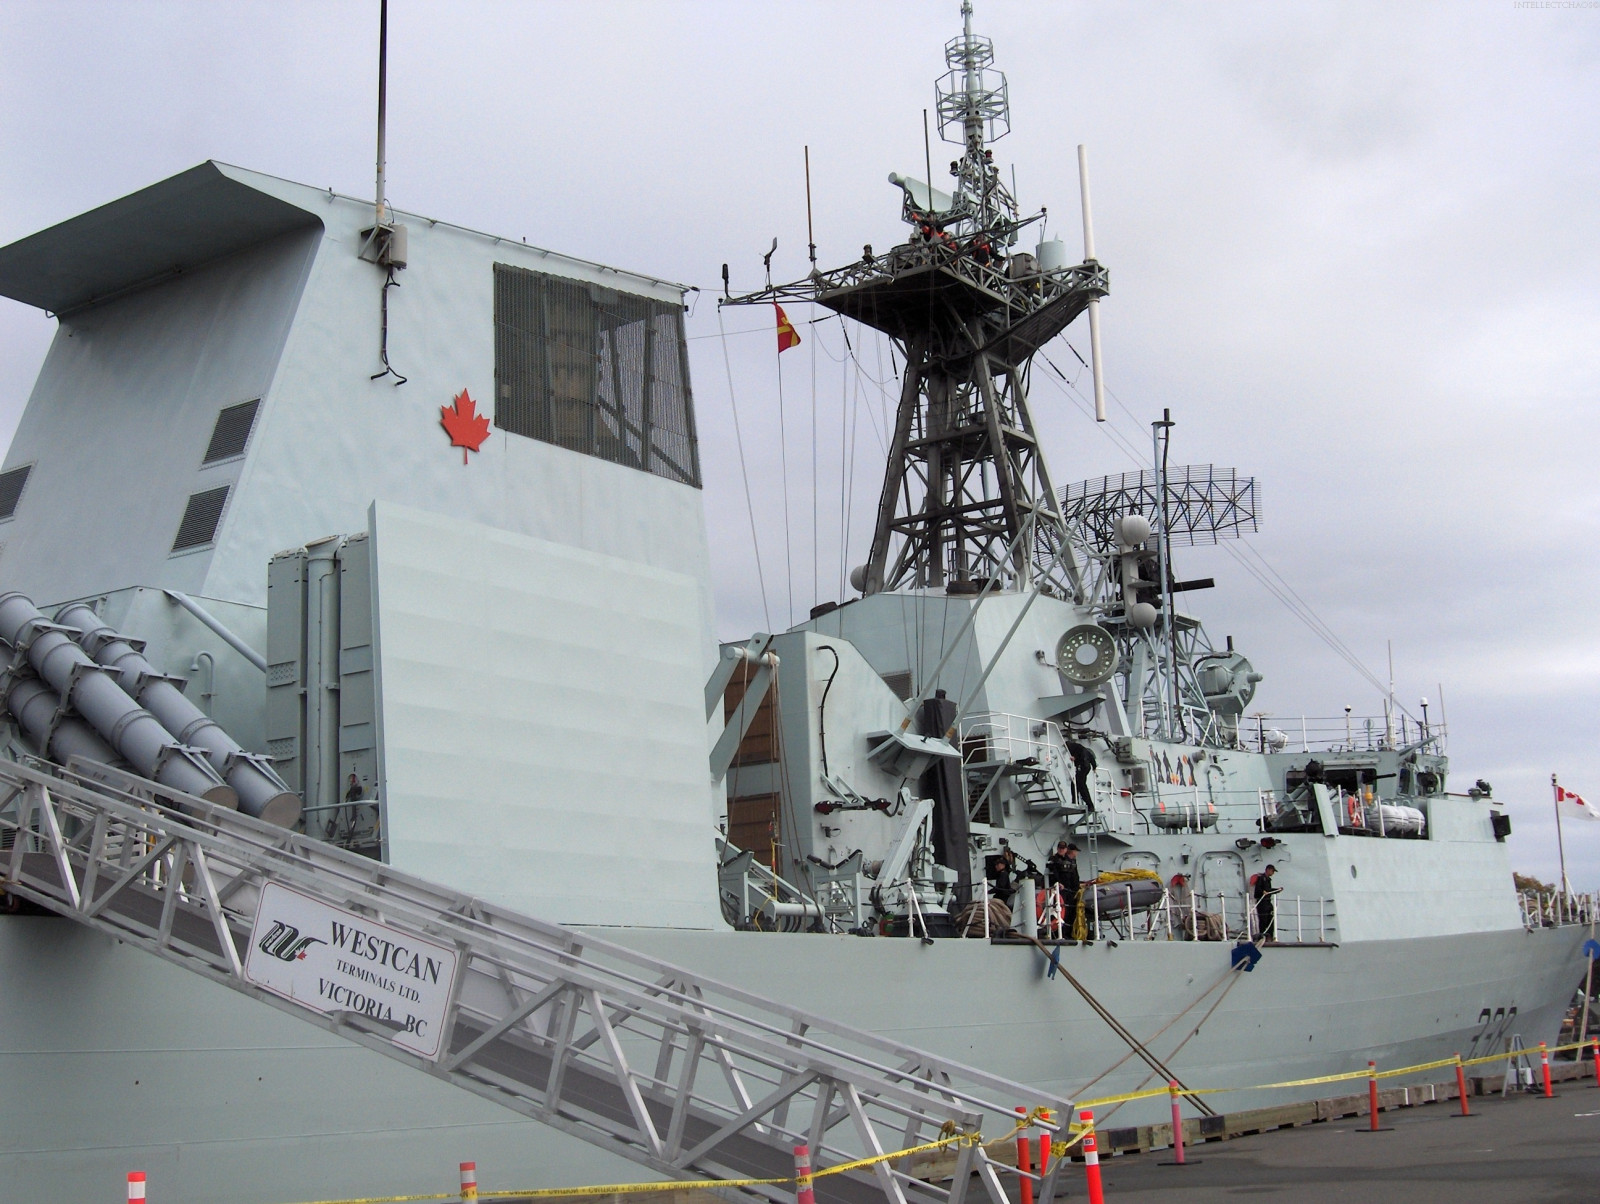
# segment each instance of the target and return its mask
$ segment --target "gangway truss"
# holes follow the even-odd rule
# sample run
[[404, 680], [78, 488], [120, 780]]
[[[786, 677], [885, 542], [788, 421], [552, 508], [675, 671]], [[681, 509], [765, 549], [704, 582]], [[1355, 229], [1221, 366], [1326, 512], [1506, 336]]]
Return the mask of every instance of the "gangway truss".
[[[665, 963], [644, 953], [514, 912], [236, 812], [101, 765], [0, 762], [0, 885], [7, 891], [420, 1070], [635, 1161], [670, 1179], [709, 1179], [749, 1198], [791, 1202], [794, 1146], [807, 1143], [817, 1171], [961, 1134], [1011, 1132], [1019, 1102], [1052, 1110], [1038, 1126], [1064, 1140], [1070, 1102]], [[1019, 1172], [992, 1159], [979, 1141], [961, 1141], [949, 1181], [918, 1179], [912, 1158], [884, 1159], [815, 1180], [821, 1201], [961, 1204], [975, 1181], [991, 1204], [1007, 1204], [1006, 1183]], [[351, 992], [316, 1000], [283, 985], [355, 929], [366, 929], [366, 944], [341, 945], [342, 970], [359, 969], [379, 985], [417, 996], [418, 1016], [437, 1003], [430, 1018], [400, 1017]], [[1042, 1201], [1052, 1199], [1062, 1158], [1032, 1178]], [[272, 907], [291, 901], [299, 932]]]

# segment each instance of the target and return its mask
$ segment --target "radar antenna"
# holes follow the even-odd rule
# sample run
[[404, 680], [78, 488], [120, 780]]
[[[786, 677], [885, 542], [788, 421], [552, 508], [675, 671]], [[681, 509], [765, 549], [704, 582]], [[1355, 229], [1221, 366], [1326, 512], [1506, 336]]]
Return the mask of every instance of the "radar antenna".
[[1079, 559], [1043, 456], [1028, 403], [1028, 382], [1033, 354], [1108, 291], [1108, 274], [1097, 261], [1069, 265], [1061, 242], [1040, 243], [1040, 255], [1014, 250], [1023, 229], [1045, 218], [1045, 210], [1024, 217], [996, 167], [990, 145], [1011, 130], [1006, 76], [993, 68], [993, 42], [972, 32], [972, 5], [964, 2], [963, 33], [944, 48], [948, 71], [935, 85], [940, 137], [963, 148], [951, 165], [952, 192], [892, 172], [888, 181], [901, 191], [901, 218], [913, 229], [909, 240], [876, 257], [868, 247], [860, 261], [790, 283], [724, 299], [720, 304], [753, 304], [789, 300], [814, 302], [887, 334], [903, 353], [902, 389], [868, 562], [856, 580], [864, 593], [994, 580], [1007, 589], [1037, 587], [1077, 601], [1083, 597]]

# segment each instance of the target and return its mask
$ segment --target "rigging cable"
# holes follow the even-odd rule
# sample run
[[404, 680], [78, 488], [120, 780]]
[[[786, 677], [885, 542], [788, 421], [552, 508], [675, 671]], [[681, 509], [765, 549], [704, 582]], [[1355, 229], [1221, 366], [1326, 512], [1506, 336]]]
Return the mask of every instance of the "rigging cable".
[[810, 355], [811, 423], [812, 558], [813, 562], [812, 607], [820, 601], [819, 497], [820, 483], [818, 468], [817, 364], [817, 353], [820, 337], [817, 327], [813, 323]]
[[[850, 521], [853, 513], [853, 474], [854, 410], [850, 403], [851, 367], [854, 356], [842, 313], [838, 319], [847, 354], [842, 362], [841, 381], [841, 428], [840, 514], [838, 599], [845, 601], [848, 581]], [[856, 383], [856, 398], [859, 402], [859, 377]]]
[[[743, 482], [745, 491], [752, 541], [765, 621], [769, 630], [773, 627], [759, 548], [759, 544], [740, 425], [738, 417], [733, 378], [725, 336], [721, 343], [727, 377], [730, 402]], [[717, 312], [719, 328], [724, 324], [720, 305]]]
[[[1177, 1013], [1164, 1025], [1143, 1042], [1147, 1046], [1151, 1045], [1175, 1024], [1207, 998], [1229, 975], [1235, 972], [1231, 965], [1181, 1011]], [[1135, 1055], [1135, 1051], [1131, 1048], [1125, 1054], [1094, 1077], [1081, 1085], [1073, 1094], [1075, 1098], [1083, 1098], [1095, 1086], [1117, 1070]]]
[[787, 434], [783, 388], [782, 349], [776, 351], [778, 410], [780, 425], [779, 443], [784, 521], [787, 605], [786, 627], [792, 627], [794, 620], [792, 558], [792, 536], [789, 491], [789, 475], [787, 469]]
[[[1230, 968], [1227, 973], [1231, 978], [1208, 1010], [1188, 1033], [1184, 1037], [1167, 1057], [1168, 1061], [1172, 1060], [1194, 1036], [1198, 1035], [1201, 1029], [1226, 998], [1228, 994], [1242, 978], [1242, 964]], [[1156, 1076], [1156, 1072], [1152, 1071], [1136, 1086], [1135, 1091], [1143, 1091]], [[1108, 1108], [1104, 1115], [1110, 1115], [1128, 1101], [1124, 1100]]]

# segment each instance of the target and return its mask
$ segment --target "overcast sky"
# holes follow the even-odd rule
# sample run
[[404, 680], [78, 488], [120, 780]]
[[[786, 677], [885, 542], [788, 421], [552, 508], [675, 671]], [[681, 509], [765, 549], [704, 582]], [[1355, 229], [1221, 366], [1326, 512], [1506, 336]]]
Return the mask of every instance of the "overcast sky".
[[[1517, 867], [1554, 877], [1549, 774], [1600, 803], [1600, 667], [1596, 405], [1600, 378], [1600, 8], [1521, 8], [1512, 0], [1312, 4], [979, 1], [976, 21], [1010, 79], [1013, 131], [995, 150], [1027, 209], [1050, 208], [1050, 230], [1081, 247], [1074, 146], [1090, 146], [1098, 255], [1112, 273], [1103, 330], [1115, 433], [1084, 418], [1081, 327], [1046, 351], [1067, 382], [1041, 364], [1032, 401], [1058, 483], [1138, 467], [1115, 437], [1145, 455], [1151, 419], [1170, 406], [1177, 421], [1172, 460], [1234, 466], [1261, 478], [1264, 527], [1243, 549], [1194, 551], [1178, 559], [1179, 576], [1215, 576], [1219, 589], [1184, 599], [1218, 640], [1230, 633], [1266, 676], [1254, 705], [1292, 734], [1302, 715], [1376, 714], [1380, 694], [1259, 584], [1269, 564], [1381, 680], [1392, 639], [1398, 696], [1415, 714], [1420, 696], [1449, 718], [1454, 789], [1485, 777], [1511, 805]], [[778, 236], [777, 277], [805, 271], [804, 146], [811, 146], [816, 238], [824, 267], [894, 244], [902, 234], [888, 170], [923, 174], [922, 113], [959, 22], [958, 3], [453, 3], [393, 0], [389, 60], [389, 200], [399, 207], [698, 286], [690, 342], [722, 636], [730, 639], [832, 598], [869, 538], [893, 368], [885, 345], [857, 329], [850, 359], [837, 322], [793, 312], [806, 342], [783, 357], [782, 415], [769, 314], [734, 308], [717, 321], [720, 263], [730, 261], [736, 289], [760, 284], [760, 253]], [[79, 3], [0, 2], [0, 244], [213, 158], [360, 196], [372, 194], [377, 2]], [[9, 438], [55, 326], [44, 314], [0, 300], [0, 441]], [[1600, 889], [1600, 823], [1566, 825], [1569, 870], [1580, 889]], [[723, 348], [729, 353], [767, 596], [759, 591]]]

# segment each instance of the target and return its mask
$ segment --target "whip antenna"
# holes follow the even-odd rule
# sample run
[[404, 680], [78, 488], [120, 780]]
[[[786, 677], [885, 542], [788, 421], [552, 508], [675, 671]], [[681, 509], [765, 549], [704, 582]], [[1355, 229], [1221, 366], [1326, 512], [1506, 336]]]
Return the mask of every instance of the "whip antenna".
[[407, 265], [407, 237], [405, 227], [390, 222], [386, 209], [386, 120], [387, 0], [380, 0], [380, 22], [375, 196], [375, 214], [372, 229], [363, 231], [359, 253], [361, 258], [375, 264], [385, 272], [385, 280], [381, 290], [379, 359], [383, 369], [371, 376], [372, 381], [393, 375], [396, 386], [406, 383], [406, 379], [390, 363], [388, 349], [389, 321], [389, 290], [399, 285], [394, 273]]
[[387, 33], [387, 0], [380, 0], [380, 34], [378, 82], [376, 167], [375, 210], [375, 225], [381, 227], [385, 221], [386, 128], [386, 55]]
[[[1098, 298], [1089, 299], [1087, 306], [1090, 329], [1091, 362], [1096, 422], [1106, 422]], [[1086, 146], [1079, 144], [1078, 156], [1084, 237], [1084, 256], [1087, 263], [1097, 263], [1094, 245]]]
[[805, 179], [807, 214], [809, 256], [813, 271], [816, 272], [817, 257], [813, 226], [811, 184], [809, 165], [809, 145], [805, 149]]

